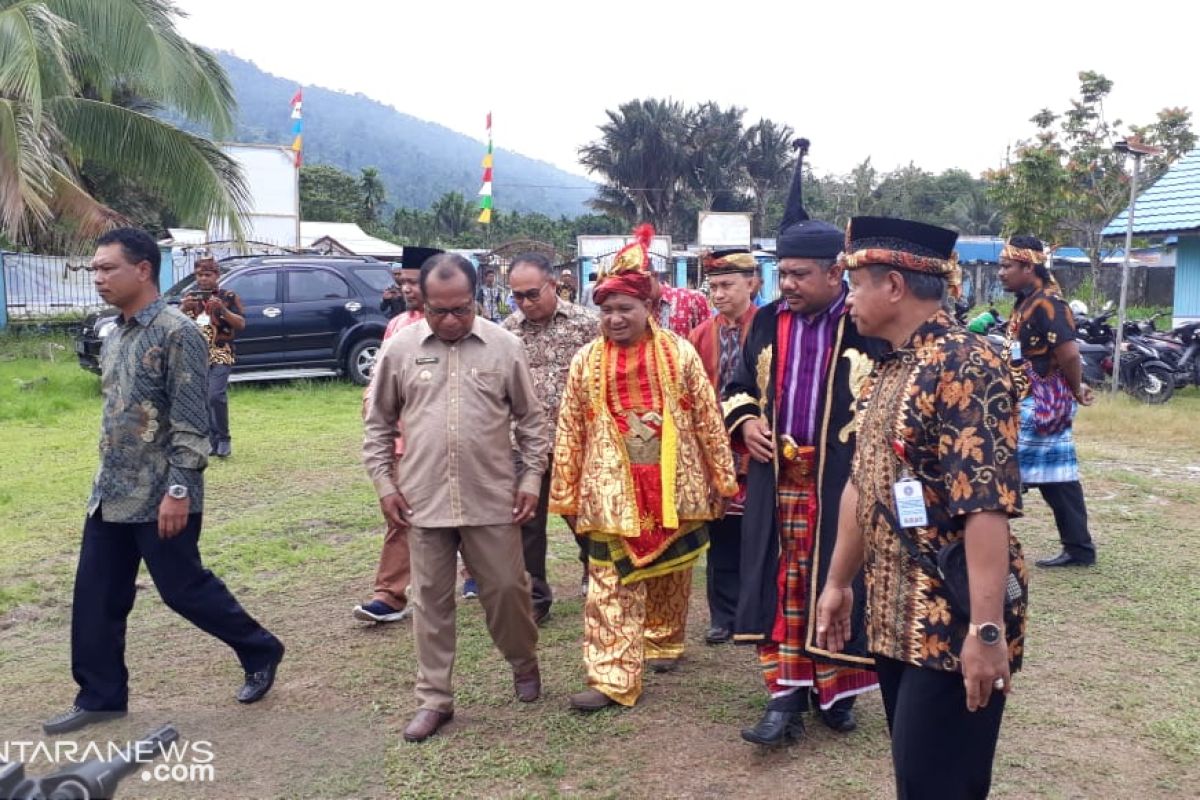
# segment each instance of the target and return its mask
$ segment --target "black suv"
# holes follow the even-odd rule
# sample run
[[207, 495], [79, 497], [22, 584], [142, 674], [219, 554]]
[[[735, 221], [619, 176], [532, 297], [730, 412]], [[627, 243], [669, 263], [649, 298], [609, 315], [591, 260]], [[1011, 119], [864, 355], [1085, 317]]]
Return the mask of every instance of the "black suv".
[[[235, 338], [237, 361], [230, 381], [273, 380], [339, 375], [345, 375], [361, 386], [368, 382], [388, 319], [380, 310], [383, 289], [393, 285], [389, 263], [365, 257], [311, 256], [287, 255], [228, 259], [221, 263], [221, 287], [236, 292], [243, 302], [247, 327]], [[87, 318], [75, 345], [81, 367], [98, 373], [101, 341], [113, 330], [118, 313], [110, 309]], [[168, 303], [178, 305], [195, 280], [187, 275], [163, 296]]]

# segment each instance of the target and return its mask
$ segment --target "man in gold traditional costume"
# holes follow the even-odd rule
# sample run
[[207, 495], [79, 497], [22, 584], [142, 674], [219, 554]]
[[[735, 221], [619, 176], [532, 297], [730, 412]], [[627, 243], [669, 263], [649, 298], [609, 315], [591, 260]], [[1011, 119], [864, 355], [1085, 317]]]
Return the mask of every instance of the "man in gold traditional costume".
[[635, 232], [636, 241], [618, 252], [609, 274], [599, 280], [593, 294], [601, 309], [601, 337], [582, 348], [572, 361], [557, 426], [549, 511], [564, 515], [574, 531], [588, 539], [590, 563], [584, 618], [584, 653], [588, 688], [570, 697], [571, 707], [592, 712], [614, 704], [633, 706], [641, 694], [644, 666], [661, 673], [675, 668], [682, 653], [693, 565], [709, 545], [705, 522], [721, 517], [727, 501], [737, 490], [732, 454], [715, 394], [698, 354], [684, 338], [661, 328], [652, 318], [652, 285], [648, 267], [652, 227], [643, 224]]

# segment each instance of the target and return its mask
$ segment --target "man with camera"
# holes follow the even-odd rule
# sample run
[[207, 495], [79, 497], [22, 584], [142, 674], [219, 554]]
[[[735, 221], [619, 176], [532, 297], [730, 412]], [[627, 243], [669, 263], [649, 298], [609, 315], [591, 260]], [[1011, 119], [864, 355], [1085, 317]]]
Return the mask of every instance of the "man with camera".
[[209, 436], [213, 454], [222, 458], [231, 456], [231, 439], [229, 427], [227, 386], [236, 358], [233, 342], [236, 335], [246, 327], [242, 302], [236, 293], [218, 286], [220, 274], [217, 262], [211, 258], [202, 258], [195, 263], [195, 287], [183, 297], [180, 308], [199, 325], [209, 348], [209, 363], [207, 394], [210, 422]]

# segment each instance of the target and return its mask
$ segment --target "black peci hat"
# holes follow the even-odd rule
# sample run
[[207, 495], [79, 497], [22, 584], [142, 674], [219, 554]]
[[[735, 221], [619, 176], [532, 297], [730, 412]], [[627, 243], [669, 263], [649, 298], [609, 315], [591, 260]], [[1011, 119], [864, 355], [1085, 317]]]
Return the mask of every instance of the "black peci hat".
[[419, 270], [426, 260], [436, 255], [443, 254], [445, 251], [435, 248], [412, 246], [403, 246], [402, 259], [398, 268], [404, 269]]

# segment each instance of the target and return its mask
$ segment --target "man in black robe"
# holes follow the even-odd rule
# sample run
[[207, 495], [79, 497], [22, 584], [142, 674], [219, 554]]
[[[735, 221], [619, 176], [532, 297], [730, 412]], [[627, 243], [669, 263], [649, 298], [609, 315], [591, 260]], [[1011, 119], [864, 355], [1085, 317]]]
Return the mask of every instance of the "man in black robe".
[[798, 140], [800, 152], [777, 245], [780, 300], [760, 310], [752, 322], [738, 370], [724, 389], [723, 411], [735, 446], [751, 454], [742, 536], [740, 587], [734, 641], [755, 644], [771, 699], [760, 722], [741, 732], [746, 741], [773, 746], [803, 733], [802, 712], [808, 710], [812, 694], [825, 724], [844, 733], [857, 727], [852, 710], [855, 695], [878, 687], [871, 658], [866, 654], [861, 602], [856, 609], [854, 640], [838, 654], [820, 650], [815, 646], [815, 609], [836, 538], [839, 501], [848, 476], [855, 440], [855, 403], [861, 384], [870, 372], [872, 359], [885, 349], [882, 342], [860, 336], [845, 309], [846, 288], [836, 259], [844, 245], [844, 234], [832, 225], [810, 219], [801, 205], [801, 163], [808, 141]]

